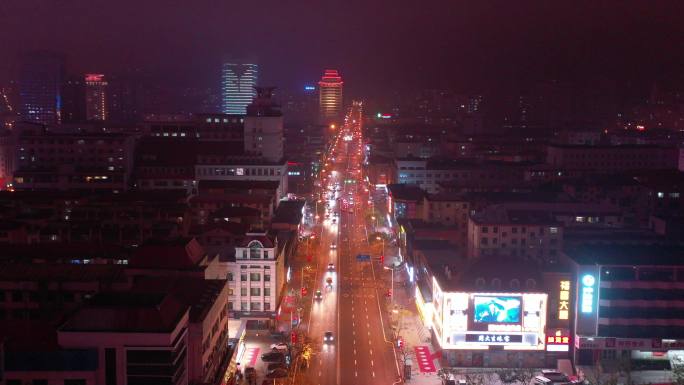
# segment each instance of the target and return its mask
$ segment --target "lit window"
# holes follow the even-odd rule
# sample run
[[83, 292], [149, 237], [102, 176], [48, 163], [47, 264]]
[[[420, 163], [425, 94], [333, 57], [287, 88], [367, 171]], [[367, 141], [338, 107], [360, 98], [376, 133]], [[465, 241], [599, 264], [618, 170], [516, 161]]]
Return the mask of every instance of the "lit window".
[[558, 228], [556, 227], [550, 227], [549, 230], [550, 233], [553, 234], [557, 234], [558, 232]]
[[658, 198], [664, 198], [664, 192], [658, 192], [657, 195]]

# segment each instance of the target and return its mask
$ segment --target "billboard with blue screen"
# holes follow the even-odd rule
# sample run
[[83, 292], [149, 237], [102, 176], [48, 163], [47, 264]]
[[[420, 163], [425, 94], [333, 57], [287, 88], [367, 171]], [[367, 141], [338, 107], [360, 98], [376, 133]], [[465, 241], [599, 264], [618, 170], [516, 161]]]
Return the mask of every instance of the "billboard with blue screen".
[[474, 314], [473, 315], [474, 322], [479, 323], [520, 323], [521, 319], [521, 312], [522, 302], [521, 297], [501, 296], [475, 296], [473, 299]]

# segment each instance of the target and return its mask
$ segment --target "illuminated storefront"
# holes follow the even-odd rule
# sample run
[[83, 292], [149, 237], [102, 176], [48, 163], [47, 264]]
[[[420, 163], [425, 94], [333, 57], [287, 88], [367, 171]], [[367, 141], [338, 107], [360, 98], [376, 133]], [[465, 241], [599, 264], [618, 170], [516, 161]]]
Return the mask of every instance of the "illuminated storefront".
[[546, 347], [547, 294], [538, 292], [443, 292], [437, 280], [433, 276], [433, 306], [432, 321], [435, 338], [445, 354], [450, 366], [478, 366], [487, 367], [516, 366], [543, 366]]

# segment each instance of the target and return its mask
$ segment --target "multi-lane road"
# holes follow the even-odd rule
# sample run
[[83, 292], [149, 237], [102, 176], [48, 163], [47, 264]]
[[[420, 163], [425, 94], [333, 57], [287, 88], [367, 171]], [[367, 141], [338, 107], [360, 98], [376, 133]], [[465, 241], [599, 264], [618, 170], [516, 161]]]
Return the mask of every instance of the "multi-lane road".
[[[300, 383], [324, 385], [367, 384], [391, 384], [397, 381], [399, 370], [391, 338], [388, 334], [385, 291], [382, 284], [382, 268], [376, 254], [371, 254], [365, 213], [368, 205], [369, 194], [362, 181], [363, 144], [362, 131], [362, 106], [356, 103], [347, 114], [345, 123], [333, 143], [326, 159], [327, 165], [321, 176], [321, 197], [328, 204], [322, 219], [319, 254], [315, 256], [314, 267], [315, 287], [311, 288], [312, 294], [321, 289], [322, 297], [318, 299], [313, 295], [309, 318], [304, 320], [314, 353], [310, 368], [300, 373]], [[357, 255], [373, 255], [370, 261], [357, 259]], [[325, 341], [326, 332], [332, 332], [332, 341]]]

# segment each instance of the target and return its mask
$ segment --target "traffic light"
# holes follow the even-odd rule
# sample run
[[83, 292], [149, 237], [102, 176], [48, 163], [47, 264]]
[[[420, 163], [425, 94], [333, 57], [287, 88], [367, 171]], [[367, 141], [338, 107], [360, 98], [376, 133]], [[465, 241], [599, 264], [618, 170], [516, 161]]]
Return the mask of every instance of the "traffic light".
[[392, 297], [392, 291], [390, 288], [387, 292], [387, 297]]
[[384, 255], [381, 255], [380, 258], [380, 263], [383, 264], [384, 264]]
[[291, 332], [291, 342], [292, 344], [296, 344], [297, 342], [297, 336], [296, 332]]
[[307, 255], [307, 262], [312, 262], [313, 256], [311, 255]]
[[306, 287], [302, 287], [301, 290], [301, 296], [303, 297], [307, 295], [307, 289]]
[[398, 337], [397, 344], [397, 346], [401, 349], [405, 348], [404, 347], [404, 342], [402, 337]]

